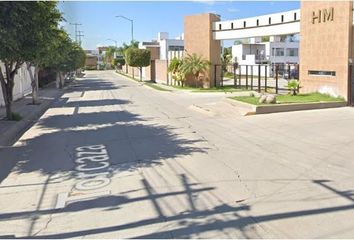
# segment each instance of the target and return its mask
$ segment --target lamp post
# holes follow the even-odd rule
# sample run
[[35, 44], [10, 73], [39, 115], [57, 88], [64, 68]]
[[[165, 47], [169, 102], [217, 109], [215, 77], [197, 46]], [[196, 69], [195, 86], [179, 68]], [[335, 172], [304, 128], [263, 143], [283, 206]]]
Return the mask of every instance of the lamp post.
[[121, 15], [115, 16], [118, 18], [122, 18], [131, 22], [131, 38], [132, 44], [134, 39], [133, 34], [133, 20]]

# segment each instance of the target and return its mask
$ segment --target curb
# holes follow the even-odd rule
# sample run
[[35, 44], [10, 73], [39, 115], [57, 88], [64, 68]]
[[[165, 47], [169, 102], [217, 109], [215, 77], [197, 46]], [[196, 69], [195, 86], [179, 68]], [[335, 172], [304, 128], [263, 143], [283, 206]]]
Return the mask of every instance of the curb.
[[244, 117], [245, 116], [260, 114], [278, 113], [283, 112], [292, 112], [297, 111], [314, 110], [343, 107], [347, 106], [346, 102], [327, 102], [305, 103], [294, 103], [275, 105], [255, 105], [235, 100], [228, 98], [224, 101], [235, 107], [242, 109]]
[[11, 146], [30, 128], [34, 125], [37, 121], [48, 109], [63, 93], [65, 89], [64, 87], [63, 89], [59, 90], [53, 97], [53, 99], [46, 102], [41, 103], [40, 108], [39, 110], [23, 118], [23, 119], [12, 126], [8, 128], [8, 130], [3, 133], [0, 139], [0, 147], [7, 146]]

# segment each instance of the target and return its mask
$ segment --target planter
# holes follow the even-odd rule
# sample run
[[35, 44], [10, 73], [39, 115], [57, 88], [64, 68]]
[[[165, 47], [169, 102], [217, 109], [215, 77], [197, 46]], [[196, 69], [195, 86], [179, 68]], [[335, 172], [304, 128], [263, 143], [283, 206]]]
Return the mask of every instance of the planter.
[[272, 113], [282, 112], [297, 111], [308, 110], [319, 109], [332, 108], [343, 107], [347, 106], [347, 102], [329, 102], [307, 103], [300, 103], [278, 104], [256, 105], [255, 105], [235, 100], [227, 98], [226, 97], [226, 101], [230, 104], [240, 109], [242, 114], [246, 116], [247, 115], [261, 114]]

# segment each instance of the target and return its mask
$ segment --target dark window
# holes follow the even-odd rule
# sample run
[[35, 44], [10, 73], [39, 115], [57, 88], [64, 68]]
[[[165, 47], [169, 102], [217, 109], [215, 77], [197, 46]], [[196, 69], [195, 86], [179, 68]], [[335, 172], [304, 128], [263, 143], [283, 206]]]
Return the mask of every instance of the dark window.
[[284, 22], [284, 15], [281, 15], [281, 22]]
[[246, 21], [244, 21], [243, 24], [244, 28], [246, 28]]
[[257, 26], [259, 26], [259, 19], [257, 19]]
[[220, 23], [219, 25], [219, 30], [223, 29], [222, 28], [222, 25]]
[[184, 46], [179, 46], [171, 45], [168, 47], [168, 51], [183, 51], [184, 50]]
[[309, 70], [308, 73], [310, 75], [326, 76], [336, 76], [336, 72], [334, 71], [321, 71], [313, 70]]
[[269, 17], [269, 24], [271, 24], [271, 17]]
[[234, 24], [232, 22], [231, 24], [231, 29], [235, 28], [234, 27]]
[[297, 13], [295, 11], [294, 16], [294, 21], [298, 20], [297, 19]]

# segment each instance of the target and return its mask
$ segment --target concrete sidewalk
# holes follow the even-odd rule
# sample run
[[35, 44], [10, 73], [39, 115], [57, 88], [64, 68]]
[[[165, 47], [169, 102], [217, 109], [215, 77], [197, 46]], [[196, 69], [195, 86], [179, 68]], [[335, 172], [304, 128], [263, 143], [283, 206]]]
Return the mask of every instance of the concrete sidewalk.
[[18, 113], [22, 116], [22, 120], [18, 121], [10, 121], [4, 120], [6, 113], [5, 107], [0, 107], [0, 146], [10, 146], [28, 129], [33, 125], [36, 121], [48, 108], [53, 101], [63, 93], [63, 89], [56, 89], [55, 84], [51, 84], [39, 90], [39, 97], [40, 105], [32, 105], [32, 96], [28, 95], [21, 99], [17, 101], [13, 102], [12, 111]]

